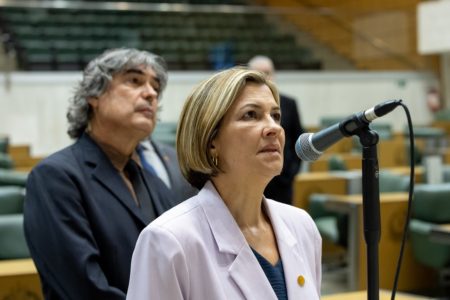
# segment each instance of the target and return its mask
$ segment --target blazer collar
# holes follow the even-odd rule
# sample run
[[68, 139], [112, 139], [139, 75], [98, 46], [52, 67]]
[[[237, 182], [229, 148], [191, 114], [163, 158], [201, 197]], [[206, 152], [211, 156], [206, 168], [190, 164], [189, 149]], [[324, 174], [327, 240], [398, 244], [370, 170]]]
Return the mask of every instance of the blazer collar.
[[208, 221], [217, 245], [220, 252], [225, 253], [234, 254], [235, 256], [228, 268], [229, 275], [244, 295], [246, 299], [277, 299], [275, 294], [265, 274], [234, 219], [212, 183], [208, 181], [198, 195], [202, 199], [200, 202]]
[[[243, 293], [246, 299], [277, 299], [275, 294], [265, 274], [234, 219], [212, 183], [208, 181], [198, 195], [201, 199], [200, 204], [204, 211], [219, 251], [236, 255], [233, 261], [229, 266], [228, 271], [230, 276]], [[279, 250], [283, 263], [286, 286], [289, 299], [309, 299], [318, 292], [313, 284], [314, 279], [308, 268], [308, 264], [304, 261], [305, 253], [303, 253], [304, 246], [295, 237], [295, 229], [288, 225], [281, 216], [282, 207], [277, 207], [278, 204], [263, 198], [263, 204], [271, 221], [275, 234]], [[299, 286], [297, 281], [299, 276], [303, 276], [306, 280], [304, 286]]]
[[148, 223], [133, 199], [131, 194], [123, 180], [106, 155], [96, 143], [90, 138], [88, 134], [84, 133], [79, 139], [77, 143], [82, 156], [85, 162], [90, 168], [92, 173], [92, 177], [99, 181], [103, 185], [136, 217], [145, 225]]

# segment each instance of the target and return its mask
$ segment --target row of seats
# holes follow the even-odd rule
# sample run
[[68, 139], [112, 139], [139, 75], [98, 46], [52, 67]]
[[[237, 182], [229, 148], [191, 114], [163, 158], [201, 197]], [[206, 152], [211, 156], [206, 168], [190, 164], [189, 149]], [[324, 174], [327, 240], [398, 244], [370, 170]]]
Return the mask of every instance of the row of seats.
[[293, 36], [282, 32], [266, 20], [264, 15], [252, 13], [245, 14], [168, 12], [55, 9], [23, 8], [2, 7], [0, 11], [0, 25], [10, 36], [10, 41], [18, 54], [20, 68], [26, 70], [81, 70], [91, 58], [108, 48], [127, 47], [134, 47], [155, 52], [165, 57], [171, 70], [182, 69], [197, 70], [216, 69], [238, 64], [245, 64], [254, 54], [265, 54], [272, 57], [279, 69], [317, 69], [321, 66], [319, 61], [315, 60], [309, 49], [299, 46]]
[[23, 206], [25, 194], [25, 186], [28, 174], [24, 172], [13, 171], [14, 163], [8, 152], [9, 146], [9, 140], [8, 136], [0, 136], [0, 246], [0, 260], [7, 259], [14, 259], [30, 257], [29, 251], [26, 244], [23, 229]]
[[14, 259], [31, 257], [25, 240], [23, 229], [23, 205], [25, 193], [24, 188], [16, 186], [5, 186], [0, 188], [0, 259]]
[[[163, 2], [166, 3], [170, 3], [191, 4], [205, 4], [212, 5], [221, 4], [236, 5], [240, 5], [244, 3], [243, 1], [239, 0], [167, 0]], [[161, 1], [159, 0], [128, 0], [125, 2], [137, 3], [161, 3]], [[79, 0], [77, 1], [90, 2], [106, 2], [103, 0]], [[123, 0], [110, 0], [107, 2], [124, 2]], [[61, 1], [59, 0], [52, 0], [55, 1]]]

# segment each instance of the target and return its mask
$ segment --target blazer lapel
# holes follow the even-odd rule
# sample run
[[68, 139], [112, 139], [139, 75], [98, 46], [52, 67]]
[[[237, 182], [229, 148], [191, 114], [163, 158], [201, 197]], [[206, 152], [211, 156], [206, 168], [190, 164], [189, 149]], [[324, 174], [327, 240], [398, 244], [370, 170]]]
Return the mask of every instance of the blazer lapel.
[[[119, 200], [123, 205], [145, 225], [147, 224], [144, 216], [136, 204], [130, 192], [118, 172], [107, 157], [99, 147], [87, 134], [83, 134], [79, 140], [81, 152], [87, 165], [92, 169], [92, 176], [110, 191], [113, 196]], [[83, 155], [87, 153], [90, 155]]]
[[277, 297], [265, 274], [255, 256], [248, 245], [242, 248], [229, 268], [229, 272], [230, 276], [243, 293], [245, 299], [277, 299]]
[[[312, 299], [311, 297], [316, 294], [319, 300], [319, 296], [317, 294], [316, 287], [311, 283], [315, 280], [310, 272], [304, 259], [305, 255], [303, 252], [301, 242], [297, 240], [291, 230], [279, 215], [273, 212], [274, 207], [269, 205], [265, 198], [263, 203], [264, 203], [273, 227], [277, 241], [278, 247], [283, 264], [286, 286], [288, 294], [288, 299]], [[298, 282], [299, 275], [304, 278], [304, 284], [302, 287]]]
[[277, 299], [275, 294], [265, 274], [231, 214], [211, 182], [207, 182], [205, 186], [199, 194], [202, 200], [200, 202], [205, 213], [213, 235], [218, 246], [219, 252], [226, 254], [233, 254], [236, 256], [229, 266], [228, 270], [230, 277], [240, 289], [246, 299]]

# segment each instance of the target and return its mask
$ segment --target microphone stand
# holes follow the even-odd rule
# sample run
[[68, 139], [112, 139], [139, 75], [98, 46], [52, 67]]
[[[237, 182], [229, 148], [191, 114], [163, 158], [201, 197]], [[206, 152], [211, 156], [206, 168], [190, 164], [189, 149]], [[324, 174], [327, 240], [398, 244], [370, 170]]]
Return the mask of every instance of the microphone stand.
[[380, 215], [379, 175], [379, 171], [377, 153], [378, 134], [370, 129], [368, 125], [362, 128], [355, 133], [359, 138], [360, 142], [363, 147], [362, 170], [363, 213], [364, 231], [364, 236], [367, 248], [367, 300], [379, 300], [379, 274], [378, 247], [381, 234]]

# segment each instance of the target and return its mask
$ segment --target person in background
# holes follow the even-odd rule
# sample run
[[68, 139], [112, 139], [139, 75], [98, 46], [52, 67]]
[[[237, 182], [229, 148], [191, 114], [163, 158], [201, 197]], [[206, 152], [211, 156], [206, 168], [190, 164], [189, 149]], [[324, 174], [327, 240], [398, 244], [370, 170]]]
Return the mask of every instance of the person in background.
[[150, 137], [141, 141], [139, 151], [141, 161], [144, 169], [157, 175], [173, 193], [179, 203], [180, 202], [197, 194], [199, 191], [188, 183], [181, 173], [175, 150], [172, 146], [154, 140]]
[[127, 300], [156, 299], [194, 299], [198, 300], [253, 299], [319, 299], [321, 279], [321, 238], [313, 220], [304, 210], [268, 199], [262, 193], [272, 178], [281, 172], [283, 163], [284, 131], [280, 124], [281, 114], [277, 89], [261, 72], [240, 68], [233, 68], [221, 72], [204, 81], [195, 88], [185, 103], [178, 126], [176, 147], [182, 173], [189, 182], [200, 190], [198, 194], [168, 211], [154, 221], [140, 233], [133, 255]]
[[[301, 165], [301, 161], [297, 156], [295, 152], [295, 144], [299, 136], [304, 133], [304, 129], [301, 123], [301, 119], [297, 107], [297, 101], [294, 99], [280, 93], [280, 104], [282, 117], [281, 124], [285, 131], [286, 142], [284, 150], [284, 164], [280, 175], [273, 178], [266, 188], [264, 193], [266, 197], [285, 203], [290, 204], [292, 203], [293, 192], [293, 182], [297, 173], [299, 172]], [[248, 68], [260, 71], [266, 74], [270, 80], [273, 80], [275, 70], [273, 62], [269, 57], [259, 55], [252, 58], [248, 63]]]
[[87, 66], [71, 100], [67, 114], [69, 126], [68, 133], [75, 143], [51, 155], [34, 168], [28, 178], [24, 208], [24, 229], [28, 245], [41, 279], [45, 299], [83, 299], [102, 300], [125, 299], [129, 278], [132, 253], [139, 234], [144, 227], [166, 210], [178, 203], [172, 193], [158, 177], [142, 169], [136, 149], [140, 141], [149, 136], [155, 126], [158, 103], [167, 82], [167, 71], [165, 62], [160, 56], [144, 51], [124, 48], [109, 50], [92, 60]]

